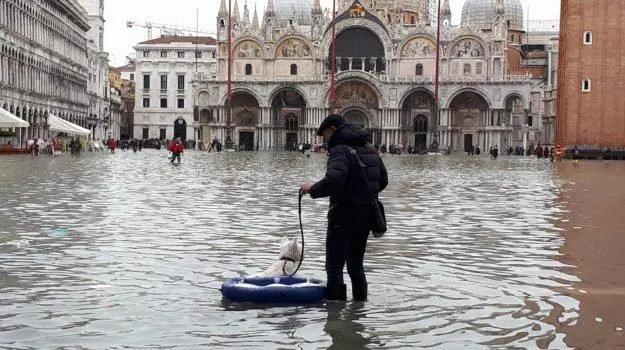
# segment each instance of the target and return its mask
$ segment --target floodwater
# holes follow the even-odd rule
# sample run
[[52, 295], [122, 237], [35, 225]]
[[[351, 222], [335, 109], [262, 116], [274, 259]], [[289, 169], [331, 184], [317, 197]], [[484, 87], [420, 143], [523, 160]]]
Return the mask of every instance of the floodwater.
[[[165, 151], [145, 150], [141, 152], [85, 153], [78, 156], [2, 156], [0, 165], [0, 347], [20, 349], [63, 348], [146, 348], [159, 349], [236, 348], [240, 349], [313, 348], [357, 349], [362, 348], [566, 348], [564, 337], [553, 324], [554, 316], [561, 325], [576, 323], [580, 303], [564, 291], [573, 289], [578, 280], [557, 257], [565, 240], [553, 221], [565, 213], [556, 200], [560, 185], [552, 163], [527, 157], [492, 160], [486, 157], [452, 156], [384, 156], [391, 182], [382, 196], [390, 226], [385, 238], [369, 240], [365, 264], [370, 287], [368, 303], [322, 303], [304, 306], [281, 306], [234, 304], [223, 301], [218, 288], [225, 279], [262, 272], [278, 257], [281, 237], [299, 235], [297, 199], [299, 184], [322, 177], [327, 157], [318, 154], [307, 159], [296, 153], [206, 153], [187, 151], [180, 166], [169, 165]], [[325, 214], [328, 199], [311, 200], [307, 195], [302, 201], [306, 257], [299, 274], [323, 279]]]

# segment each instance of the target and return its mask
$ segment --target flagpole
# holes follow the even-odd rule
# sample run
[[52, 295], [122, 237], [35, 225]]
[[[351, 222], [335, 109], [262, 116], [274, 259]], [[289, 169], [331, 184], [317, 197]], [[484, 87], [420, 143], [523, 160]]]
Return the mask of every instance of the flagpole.
[[225, 145], [227, 149], [230, 141], [231, 144], [231, 131], [230, 129], [232, 109], [231, 103], [232, 93], [232, 29], [232, 0], [228, 0], [228, 25], [227, 36], [228, 34], [227, 48], [228, 52], [227, 57], [227, 71], [228, 75], [227, 86], [226, 114], [227, 112], [226, 125], [226, 136]]
[[[434, 142], [438, 143], [438, 131], [439, 133], [438, 126], [440, 119], [439, 93], [440, 77], [440, 43], [441, 29], [440, 31], [441, 23], [441, 0], [438, 0], [437, 28], [436, 56], [435, 81], [435, 112], [436, 110], [433, 126], [434, 132], [433, 134]], [[437, 152], [439, 147], [437, 144]]]
[[335, 104], [336, 96], [335, 85], [336, 63], [336, 30], [335, 25], [336, 21], [336, 0], [333, 0], [332, 23], [332, 30], [331, 53], [331, 66], [330, 89], [330, 99], [329, 103], [330, 109], [330, 113], [334, 113]]

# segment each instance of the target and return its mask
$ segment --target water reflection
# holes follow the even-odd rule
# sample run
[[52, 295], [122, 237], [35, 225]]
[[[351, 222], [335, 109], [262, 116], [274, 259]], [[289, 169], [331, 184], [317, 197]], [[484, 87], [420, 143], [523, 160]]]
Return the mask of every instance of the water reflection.
[[[390, 232], [382, 239], [370, 240], [365, 261], [370, 287], [370, 301], [363, 305], [334, 303], [304, 306], [262, 307], [224, 304], [218, 289], [225, 278], [262, 272], [278, 255], [279, 238], [298, 234], [297, 193], [299, 183], [321, 178], [327, 157], [314, 155], [311, 159], [288, 153], [185, 153], [181, 166], [170, 166], [164, 152], [146, 150], [138, 153], [86, 153], [76, 157], [0, 157], [0, 197], [6, 199], [0, 209], [0, 345], [16, 347], [65, 347], [79, 345], [90, 348], [131, 347], [178, 348], [218, 347], [263, 348], [437, 347], [442, 348], [502, 346], [559, 348], [565, 346], [551, 319], [557, 314], [566, 322], [575, 322], [579, 302], [561, 292], [578, 280], [561, 269], [565, 266], [553, 258], [564, 241], [550, 220], [562, 210], [554, 205], [558, 187], [551, 164], [525, 158], [491, 160], [486, 158], [385, 156], [391, 182], [384, 196]], [[325, 280], [323, 269], [326, 200], [304, 199], [303, 223], [306, 235], [306, 257], [300, 273]], [[29, 242], [24, 246], [5, 243], [21, 240]]]

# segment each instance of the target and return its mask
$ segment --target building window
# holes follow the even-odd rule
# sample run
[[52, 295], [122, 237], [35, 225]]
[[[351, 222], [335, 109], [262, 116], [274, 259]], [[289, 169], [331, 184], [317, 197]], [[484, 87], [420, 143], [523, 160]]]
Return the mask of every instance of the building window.
[[582, 91], [585, 92], [590, 92], [591, 88], [591, 81], [588, 79], [584, 79], [582, 83]]
[[142, 138], [144, 139], [148, 139], [149, 137], [149, 128], [143, 128], [142, 131]]
[[471, 65], [469, 64], [464, 64], [463, 73], [466, 76], [470, 76], [471, 74]]
[[149, 108], [150, 106], [150, 99], [148, 98], [143, 98], [143, 107], [145, 108]]
[[184, 58], [185, 56], [185, 52], [181, 51], [177, 53], [179, 59], [180, 58]]
[[178, 108], [184, 108], [184, 99], [181, 98], [177, 100], [177, 104]]
[[178, 75], [177, 80], [178, 78], [177, 84], [178, 86], [178, 90], [184, 90], [185, 88], [185, 76], [183, 75]]
[[150, 89], [150, 75], [146, 74], [144, 74], [143, 77], [143, 88], [146, 89]]
[[131, 73], [130, 76], [130, 81], [134, 81], [134, 73]]
[[590, 31], [586, 31], [584, 34], [584, 45], [591, 45], [592, 43], [592, 32]]
[[146, 58], [150, 56], [150, 51], [143, 51], [143, 57], [147, 57]]
[[420, 76], [424, 75], [423, 74], [423, 65], [419, 63], [420, 64], [416, 64], [415, 71], [415, 75]]
[[293, 75], [297, 75], [297, 65], [295, 64], [291, 64], [290, 69], [290, 74]]
[[514, 42], [515, 39], [514, 34], [511, 34], [511, 42]]
[[166, 58], [167, 56], [167, 51], [161, 51], [160, 53], [160, 57], [162, 58]]
[[531, 115], [527, 117], [527, 125], [531, 127], [533, 124], [533, 119]]
[[220, 19], [219, 24], [221, 28], [224, 28], [225, 27], [225, 23], [224, 19]]
[[160, 140], [165, 140], [166, 138], [166, 130], [165, 128], [161, 128], [160, 131]]
[[160, 87], [162, 90], [166, 90], [167, 88], [167, 75], [161, 75], [160, 78]]
[[245, 75], [252, 75], [252, 65], [250, 64], [246, 64], [245, 67]]
[[416, 24], [416, 21], [415, 16], [411, 16], [411, 24]]
[[160, 107], [163, 108], [167, 108], [167, 98], [161, 98], [160, 101]]
[[198, 51], [196, 51], [195, 54], [195, 58], [202, 58], [202, 52]]
[[482, 74], [482, 62], [477, 62], [476, 65], [476, 74]]

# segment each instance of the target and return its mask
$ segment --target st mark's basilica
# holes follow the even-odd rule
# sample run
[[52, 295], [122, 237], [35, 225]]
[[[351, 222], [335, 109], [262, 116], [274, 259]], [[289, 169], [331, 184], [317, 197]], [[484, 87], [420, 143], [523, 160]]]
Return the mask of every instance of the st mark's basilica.
[[331, 64], [332, 18], [328, 11], [322, 9], [318, 0], [269, 0], [262, 20], [244, 4], [242, 17], [235, 0], [232, 17], [232, 110], [230, 122], [226, 109], [228, 92], [227, 45], [228, 13], [226, 2], [222, 0], [217, 20], [217, 64], [215, 72], [199, 72], [194, 82], [196, 113], [194, 126], [203, 140], [232, 138], [233, 142], [248, 149], [288, 149], [299, 143], [320, 142], [314, 132], [328, 112], [337, 112], [370, 131], [373, 144], [412, 146], [420, 150], [449, 149], [460, 152], [478, 144], [482, 149], [524, 146], [537, 142], [539, 122], [528, 120], [530, 92], [534, 83], [531, 76], [509, 74], [507, 60], [509, 47], [521, 44], [524, 35], [522, 6], [519, 0], [467, 0], [462, 11], [461, 25], [453, 26], [448, 0], [444, 0], [441, 16], [440, 67], [440, 109], [438, 116], [435, 102], [436, 26], [431, 18], [427, 0], [337, 0], [336, 30], [336, 102], [332, 110], [329, 96]]

